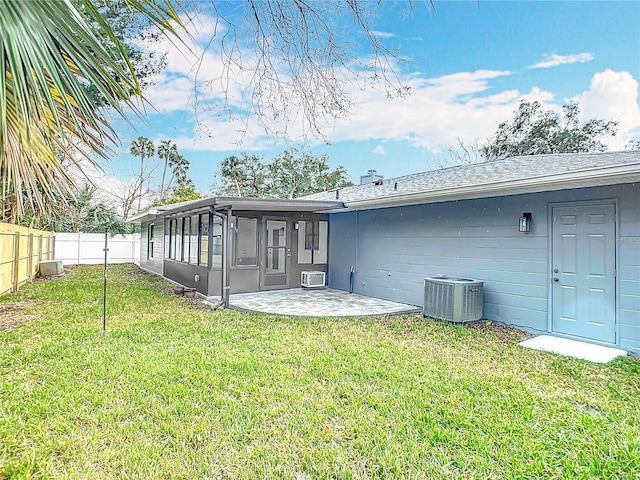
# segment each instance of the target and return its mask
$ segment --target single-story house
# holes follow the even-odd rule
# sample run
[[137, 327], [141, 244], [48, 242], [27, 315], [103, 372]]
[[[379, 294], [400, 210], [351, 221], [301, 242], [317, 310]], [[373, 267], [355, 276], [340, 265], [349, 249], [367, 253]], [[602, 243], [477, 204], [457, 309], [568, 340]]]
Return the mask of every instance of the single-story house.
[[424, 277], [441, 274], [482, 280], [484, 286], [483, 317], [535, 332], [543, 332], [617, 346], [640, 354], [640, 150], [585, 154], [558, 154], [514, 157], [488, 163], [458, 166], [385, 180], [371, 172], [362, 178], [362, 184], [289, 200], [214, 197], [147, 212], [137, 216], [142, 225], [141, 267], [213, 296], [225, 285], [233, 292], [299, 287], [301, 270], [325, 271], [328, 287], [420, 306], [424, 300]]
[[343, 203], [334, 201], [293, 200], [229, 197], [210, 197], [193, 201], [153, 208], [127, 220], [141, 223], [141, 241], [140, 264], [142, 269], [165, 277], [208, 296], [220, 296], [228, 306], [228, 294], [300, 287], [301, 271], [327, 272], [328, 244], [328, 216], [321, 212], [343, 208]]

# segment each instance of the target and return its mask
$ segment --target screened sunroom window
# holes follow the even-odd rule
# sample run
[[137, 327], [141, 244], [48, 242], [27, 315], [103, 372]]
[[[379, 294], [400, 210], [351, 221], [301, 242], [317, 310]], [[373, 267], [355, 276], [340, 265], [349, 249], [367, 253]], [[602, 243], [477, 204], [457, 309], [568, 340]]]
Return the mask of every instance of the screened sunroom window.
[[298, 221], [298, 264], [325, 264], [327, 260], [328, 221], [316, 221], [308, 220], [308, 221]]
[[148, 227], [148, 233], [147, 254], [147, 259], [149, 259], [153, 258], [154, 254], [154, 246], [155, 228], [155, 224], [151, 223]]
[[211, 247], [212, 251], [212, 268], [220, 268], [222, 265], [222, 221], [219, 217], [214, 217], [212, 236], [212, 243]]
[[164, 258], [170, 258], [171, 254], [171, 240], [170, 229], [171, 221], [167, 219], [166, 221], [165, 219], [164, 234]]
[[234, 265], [239, 266], [257, 266], [258, 254], [258, 222], [256, 218], [248, 218], [238, 217], [235, 222], [234, 237]]
[[183, 234], [183, 220], [184, 219], [180, 218], [176, 220], [175, 235], [175, 255], [174, 259], [178, 261], [182, 261]]
[[199, 265], [209, 266], [208, 265], [209, 239], [209, 214], [200, 214], [200, 250]]
[[176, 253], [177, 249], [176, 244], [176, 236], [177, 236], [176, 232], [177, 220], [175, 219], [171, 219], [170, 226], [170, 235], [171, 239], [170, 258], [175, 260], [176, 258]]
[[199, 256], [198, 253], [198, 249], [199, 241], [198, 243], [199, 229], [199, 217], [197, 215], [190, 217], [190, 225], [189, 248], [189, 264], [197, 264]]

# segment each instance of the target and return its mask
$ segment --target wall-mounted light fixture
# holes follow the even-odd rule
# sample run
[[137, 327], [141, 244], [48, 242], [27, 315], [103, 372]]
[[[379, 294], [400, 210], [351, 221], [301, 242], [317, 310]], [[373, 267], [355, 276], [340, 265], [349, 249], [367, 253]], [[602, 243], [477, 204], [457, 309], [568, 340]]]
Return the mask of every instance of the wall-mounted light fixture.
[[532, 214], [528, 212], [526, 212], [520, 217], [519, 222], [519, 232], [526, 233], [530, 232]]

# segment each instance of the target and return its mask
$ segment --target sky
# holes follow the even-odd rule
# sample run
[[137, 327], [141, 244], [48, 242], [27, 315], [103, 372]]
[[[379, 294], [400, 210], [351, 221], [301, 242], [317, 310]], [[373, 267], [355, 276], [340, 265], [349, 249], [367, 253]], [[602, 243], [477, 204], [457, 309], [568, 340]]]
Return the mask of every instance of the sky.
[[[103, 182], [114, 187], [135, 175], [140, 162], [128, 153], [131, 142], [140, 134], [157, 142], [171, 138], [191, 164], [190, 175], [200, 192], [209, 193], [222, 159], [245, 152], [271, 159], [288, 147], [307, 148], [317, 155], [328, 155], [330, 167], [344, 166], [355, 184], [370, 168], [389, 178], [433, 169], [448, 163], [447, 145], [455, 143], [458, 138], [469, 144], [486, 141], [495, 131], [500, 122], [510, 120], [520, 100], [539, 100], [544, 108], [558, 110], [568, 101], [578, 101], [584, 119], [600, 118], [620, 121], [618, 135], [607, 142], [611, 150], [621, 150], [631, 138], [640, 139], [640, 106], [637, 95], [640, 78], [640, 1], [626, 2], [506, 1], [435, 1], [435, 10], [418, 3], [408, 14], [402, 2], [385, 2], [379, 10], [373, 30], [377, 38], [407, 61], [397, 65], [396, 73], [411, 89], [405, 98], [389, 98], [374, 89], [349, 89], [354, 103], [348, 116], [323, 129], [324, 138], [305, 137], [305, 128], [295, 122], [288, 126], [289, 138], [267, 135], [255, 118], [246, 116], [239, 99], [233, 97], [230, 104], [236, 116], [231, 119], [219, 111], [207, 111], [194, 101], [193, 84], [216, 78], [221, 70], [219, 57], [215, 55], [221, 30], [215, 38], [213, 18], [204, 11], [189, 27], [191, 52], [167, 39], [152, 44], [153, 49], [167, 53], [167, 67], [146, 92], [145, 121], [135, 120], [132, 125], [113, 119], [121, 143], [108, 163], [103, 162]], [[220, 82], [213, 81], [205, 99], [210, 106], [221, 103]], [[366, 60], [370, 52], [359, 48], [354, 54]], [[358, 38], [359, 32], [346, 21], [342, 24]], [[222, 5], [233, 13], [234, 2]], [[272, 125], [277, 131], [282, 125]]]

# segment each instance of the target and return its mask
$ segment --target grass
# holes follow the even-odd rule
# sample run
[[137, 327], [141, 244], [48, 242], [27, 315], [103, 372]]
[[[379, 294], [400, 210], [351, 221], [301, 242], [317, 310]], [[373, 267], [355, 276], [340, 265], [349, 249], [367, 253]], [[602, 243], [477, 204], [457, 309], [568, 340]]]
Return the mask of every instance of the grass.
[[108, 334], [102, 334], [102, 273], [99, 267], [80, 267], [59, 279], [25, 286], [21, 292], [0, 298], [0, 308], [29, 320], [0, 335], [0, 478], [117, 478], [302, 479], [331, 478], [640, 478], [640, 361], [622, 358], [604, 366], [517, 347], [515, 334], [499, 335], [490, 328], [478, 330], [424, 320], [420, 316], [344, 319], [305, 319], [197, 309], [179, 298], [162, 293], [167, 290], [164, 280], [144, 274], [132, 265], [109, 268]]

